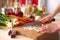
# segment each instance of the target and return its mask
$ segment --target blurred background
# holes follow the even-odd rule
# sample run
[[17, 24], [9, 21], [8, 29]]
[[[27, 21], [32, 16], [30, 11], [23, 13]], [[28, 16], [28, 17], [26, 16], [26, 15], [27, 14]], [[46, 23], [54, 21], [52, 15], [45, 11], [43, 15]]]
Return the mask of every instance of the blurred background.
[[[32, 9], [33, 9], [33, 6], [35, 9], [38, 9], [38, 11], [36, 13], [38, 13], [38, 14], [41, 13], [41, 14], [50, 14], [52, 11], [54, 11], [58, 4], [58, 2], [60, 2], [60, 0], [0, 0], [0, 13], [5, 14], [7, 13], [7, 10], [9, 12], [10, 9], [12, 9], [12, 13], [17, 11], [16, 10], [17, 8], [22, 11], [24, 14], [27, 14], [28, 13], [30, 14], [33, 13], [33, 10]], [[56, 21], [55, 22], [57, 22], [58, 21], [59, 23], [60, 19], [59, 19], [60, 14], [58, 14], [55, 16]], [[41, 11], [43, 11], [42, 13]], [[26, 13], [26, 12], [28, 12]], [[42, 16], [44, 16], [42, 15]], [[20, 9], [19, 8], [20, 8]], [[32, 11], [31, 10], [32, 10]], [[40, 11], [39, 11], [40, 10]]]
[[14, 8], [19, 7], [20, 7], [23, 12], [25, 11], [23, 11], [25, 8], [26, 7], [29, 5], [36, 5], [38, 8], [39, 10], [41, 5], [47, 6], [46, 5], [46, 0], [0, 0], [0, 12], [2, 12], [2, 14], [5, 10], [6, 9], [12, 8], [14, 12]]
[[[13, 9], [18, 6], [20, 6], [23, 12], [25, 11], [23, 11], [24, 9], [28, 4], [35, 5], [39, 8], [37, 9], [40, 9], [40, 6], [43, 5], [45, 6], [47, 14], [48, 13], [52, 12], [56, 7], [57, 7], [58, 3], [59, 0], [0, 0], [0, 11], [1, 13], [4, 9], [5, 8], [9, 7], [7, 8], [13, 8]], [[58, 15], [60, 15], [59, 13]]]

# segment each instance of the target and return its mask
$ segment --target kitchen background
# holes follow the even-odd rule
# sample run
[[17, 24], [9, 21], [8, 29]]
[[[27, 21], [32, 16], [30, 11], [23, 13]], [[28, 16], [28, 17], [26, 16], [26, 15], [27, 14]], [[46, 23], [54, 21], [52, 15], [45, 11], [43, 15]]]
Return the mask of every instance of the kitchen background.
[[[24, 12], [25, 7], [29, 4], [35, 5], [39, 8], [37, 9], [40, 9], [40, 6], [43, 5], [44, 5], [46, 9], [46, 13], [48, 14], [54, 10], [57, 6], [58, 5], [58, 1], [60, 2], [60, 0], [20, 0], [16, 1], [18, 0], [0, 0], [0, 12], [4, 13], [6, 7], [7, 8], [12, 8], [14, 11], [14, 7], [18, 7], [17, 6], [21, 7], [22, 10], [20, 10]], [[56, 16], [57, 21], [59, 22], [60, 21], [59, 17], [60, 15], [59, 13], [57, 18]]]
[[[46, 12], [49, 13], [53, 11], [53, 8], [54, 10], [57, 6], [59, 1], [60, 3], [60, 0], [20, 0], [16, 1], [18, 0], [0, 0], [0, 12], [5, 10], [3, 9], [8, 6], [11, 7], [16, 7], [17, 5], [18, 3], [18, 5], [22, 7], [22, 12], [26, 6], [27, 5], [28, 5], [30, 1], [31, 1], [32, 4], [34, 5], [34, 4], [38, 6], [38, 10], [40, 7], [42, 3], [43, 6], [44, 4], [46, 8]], [[59, 13], [58, 15], [60, 15]], [[12, 4], [12, 5], [11, 6], [11, 4]], [[13, 4], [14, 4], [14, 5], [13, 6]], [[20, 4], [21, 5], [19, 5], [19, 4]], [[1, 8], [2, 8], [2, 9], [1, 10]]]

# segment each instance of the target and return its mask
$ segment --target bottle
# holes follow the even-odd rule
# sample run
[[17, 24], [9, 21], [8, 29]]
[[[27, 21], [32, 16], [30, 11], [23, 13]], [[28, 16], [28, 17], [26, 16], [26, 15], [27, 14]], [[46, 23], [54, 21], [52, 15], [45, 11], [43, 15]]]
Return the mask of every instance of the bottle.
[[42, 10], [44, 15], [45, 13], [45, 6], [43, 5], [41, 5], [40, 8], [41, 12]]
[[29, 5], [25, 8], [25, 11], [24, 16], [29, 17], [32, 13], [32, 7], [33, 6]]
[[43, 5], [41, 5], [40, 8], [41, 11], [45, 12], [45, 6]]

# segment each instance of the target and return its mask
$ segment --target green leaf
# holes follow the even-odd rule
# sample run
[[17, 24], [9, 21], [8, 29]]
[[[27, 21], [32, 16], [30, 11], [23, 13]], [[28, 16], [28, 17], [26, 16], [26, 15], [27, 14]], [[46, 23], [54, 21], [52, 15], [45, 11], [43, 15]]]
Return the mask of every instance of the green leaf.
[[43, 12], [44, 11], [36, 10], [33, 12], [38, 15], [42, 14]]

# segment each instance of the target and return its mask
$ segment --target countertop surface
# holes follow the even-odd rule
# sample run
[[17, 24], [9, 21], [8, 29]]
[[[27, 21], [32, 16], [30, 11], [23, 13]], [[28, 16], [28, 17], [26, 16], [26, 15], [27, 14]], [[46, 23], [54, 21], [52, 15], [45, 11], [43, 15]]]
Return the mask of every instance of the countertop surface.
[[[8, 35], [8, 31], [6, 30], [1, 30], [0, 28], [0, 40], [34, 40], [28, 37], [20, 36], [18, 36], [15, 38], [14, 39], [9, 36]], [[55, 17], [56, 21], [54, 22], [59, 22], [60, 18], [60, 16], [57, 16]]]
[[8, 35], [8, 31], [6, 30], [0, 30], [0, 40], [32, 40], [32, 39], [27, 37], [21, 36], [17, 36], [16, 38], [12, 38]]

